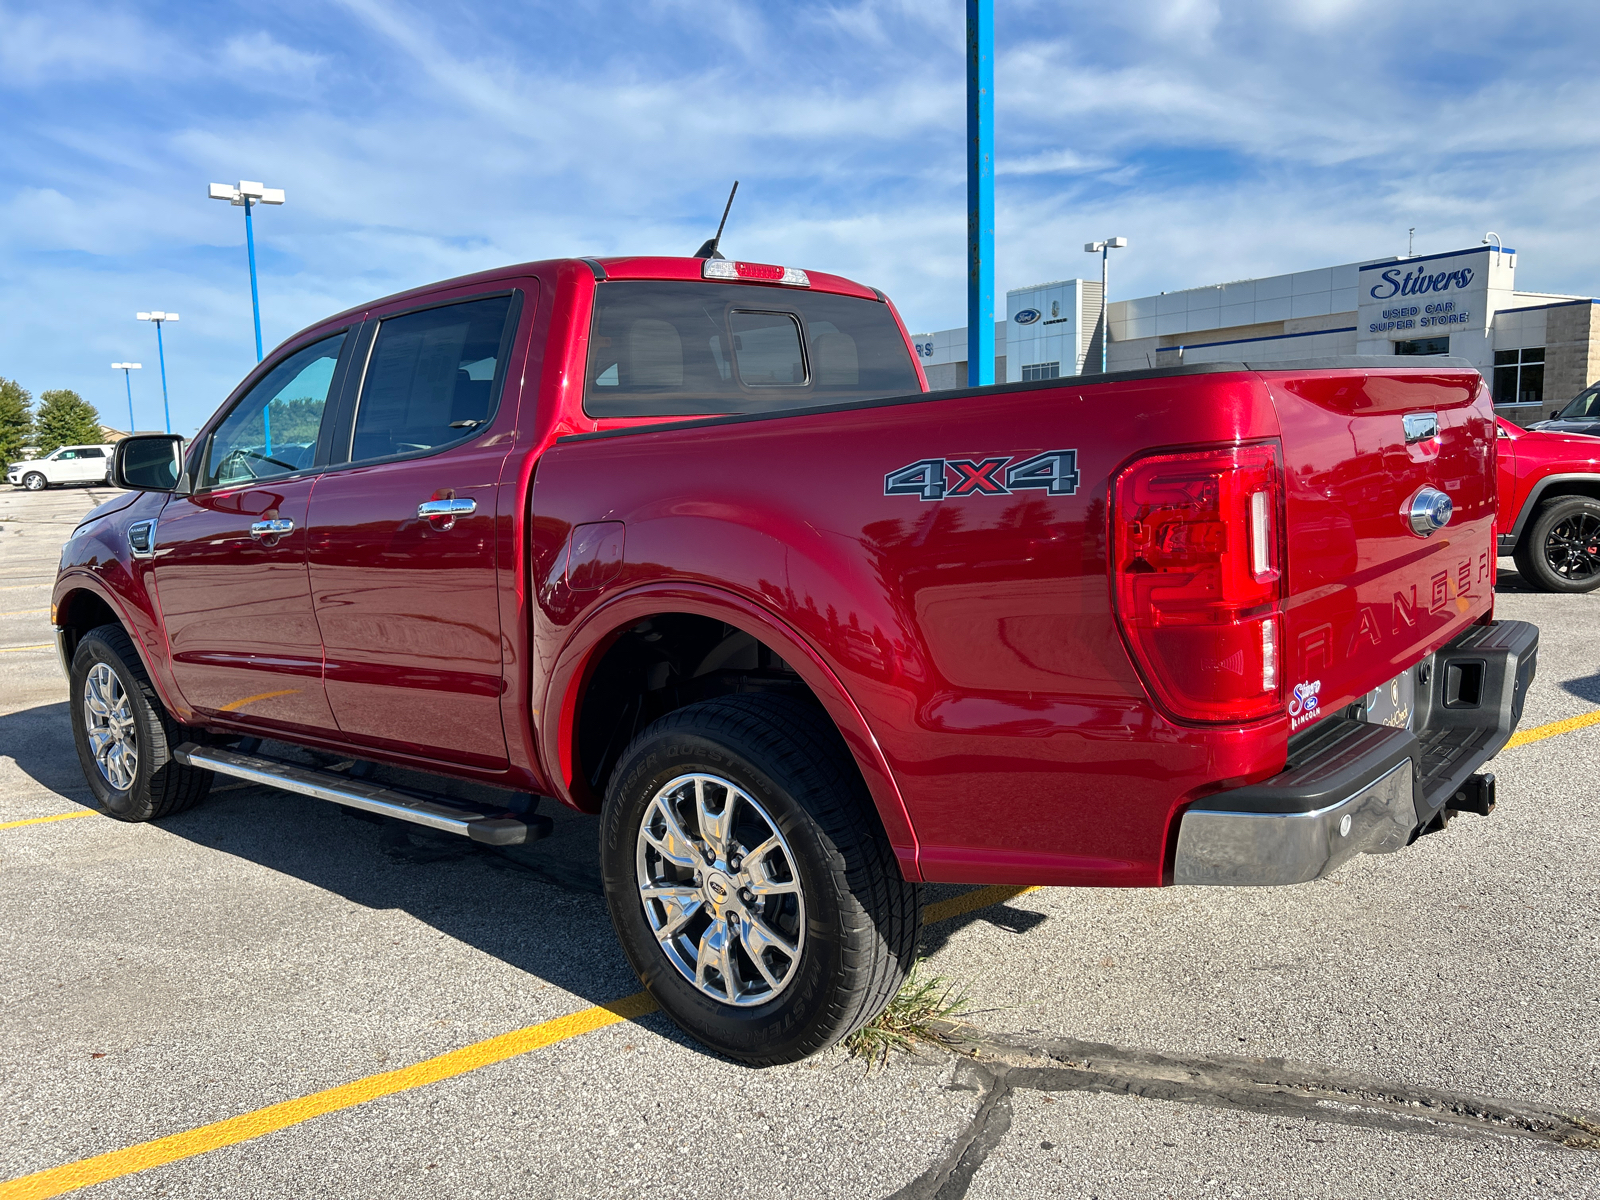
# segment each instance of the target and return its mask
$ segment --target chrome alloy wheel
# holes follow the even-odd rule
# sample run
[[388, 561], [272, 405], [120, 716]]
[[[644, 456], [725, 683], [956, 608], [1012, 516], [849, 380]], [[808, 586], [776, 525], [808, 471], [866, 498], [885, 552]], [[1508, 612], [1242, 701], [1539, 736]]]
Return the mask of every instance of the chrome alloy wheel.
[[796, 975], [804, 943], [805, 906], [792, 851], [772, 818], [755, 800], [728, 780], [712, 775], [692, 774], [671, 779], [647, 805], [637, 838], [636, 875], [645, 915], [661, 948], [677, 970], [705, 995], [724, 1004], [745, 1007], [766, 1003], [780, 994]]
[[83, 693], [85, 726], [95, 761], [102, 775], [113, 788], [125, 790], [132, 786], [138, 767], [137, 745], [131, 701], [119, 678], [108, 664], [96, 663], [85, 678]]

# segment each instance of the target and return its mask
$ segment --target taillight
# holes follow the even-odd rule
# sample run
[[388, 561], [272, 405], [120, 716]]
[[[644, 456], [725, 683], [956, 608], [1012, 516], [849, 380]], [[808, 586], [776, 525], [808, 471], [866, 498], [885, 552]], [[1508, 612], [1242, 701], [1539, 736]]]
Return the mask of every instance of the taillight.
[[1158, 701], [1174, 716], [1185, 720], [1235, 723], [1268, 717], [1282, 711], [1280, 667], [1284, 489], [1279, 446], [1274, 442], [1150, 456], [1133, 462], [1118, 474], [1113, 484], [1113, 586], [1119, 621], [1127, 644]]
[[806, 272], [797, 268], [719, 259], [706, 259], [703, 264], [702, 277], [706, 279], [740, 280], [783, 284], [788, 286], [809, 287], [809, 278]]

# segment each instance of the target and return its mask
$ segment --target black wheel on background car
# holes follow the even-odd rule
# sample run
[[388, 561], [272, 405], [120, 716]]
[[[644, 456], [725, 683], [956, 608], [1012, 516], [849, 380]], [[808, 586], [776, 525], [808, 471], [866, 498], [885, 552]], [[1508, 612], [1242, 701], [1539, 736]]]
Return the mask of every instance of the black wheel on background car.
[[22, 484], [25, 489], [31, 491], [39, 491], [44, 490], [48, 482], [44, 475], [36, 471], [26, 473], [22, 479]]
[[1600, 587], [1600, 502], [1587, 497], [1575, 496], [1555, 500], [1543, 507], [1514, 553], [1519, 575], [1538, 591], [1582, 593]]
[[70, 712], [80, 761], [90, 787], [101, 808], [109, 815], [125, 821], [143, 821], [169, 816], [199, 803], [210, 790], [213, 773], [181, 764], [171, 757], [171, 749], [191, 735], [168, 714], [155, 692], [129, 636], [117, 625], [96, 627], [81, 639], [74, 655], [70, 681]]
[[832, 723], [814, 706], [778, 695], [734, 695], [674, 710], [641, 732], [624, 753], [612, 776], [602, 817], [601, 866], [612, 920], [629, 961], [661, 1008], [691, 1035], [718, 1052], [757, 1066], [797, 1061], [837, 1042], [878, 1014], [894, 995], [913, 964], [920, 927], [919, 888], [904, 881], [858, 770]]

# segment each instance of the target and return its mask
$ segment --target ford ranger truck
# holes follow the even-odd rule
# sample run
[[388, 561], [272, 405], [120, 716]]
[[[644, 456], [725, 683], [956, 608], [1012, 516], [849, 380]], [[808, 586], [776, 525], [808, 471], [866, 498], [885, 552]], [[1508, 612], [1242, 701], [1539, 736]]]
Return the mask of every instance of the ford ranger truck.
[[[1463, 811], [1489, 812], [1494, 778], [1479, 770], [1512, 736], [1535, 668], [1537, 629], [1495, 619], [1496, 428], [1481, 377], [1459, 360], [1226, 363], [928, 393], [901, 319], [883, 294], [832, 274], [710, 257], [542, 261], [448, 281], [335, 315], [286, 341], [253, 371], [193, 438], [131, 436], [116, 448], [115, 482], [134, 491], [93, 511], [65, 545], [53, 603], [78, 750], [93, 793], [108, 815], [132, 821], [166, 817], [202, 800], [217, 774], [282, 788], [496, 845], [525, 843], [549, 827], [538, 797], [599, 816], [600, 870], [620, 945], [661, 1008], [709, 1047], [755, 1065], [791, 1061], [825, 1048], [881, 1011], [915, 960], [923, 882], [1116, 887], [1293, 885], [1322, 877], [1356, 854], [1396, 851]], [[490, 785], [479, 804], [385, 786], [355, 759]]]

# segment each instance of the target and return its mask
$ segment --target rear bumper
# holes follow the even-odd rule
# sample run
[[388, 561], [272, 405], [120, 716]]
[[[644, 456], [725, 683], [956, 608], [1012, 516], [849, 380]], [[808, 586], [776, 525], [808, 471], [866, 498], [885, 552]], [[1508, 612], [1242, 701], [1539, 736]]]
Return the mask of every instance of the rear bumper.
[[1475, 782], [1473, 774], [1503, 748], [1516, 728], [1537, 664], [1538, 628], [1524, 621], [1472, 627], [1416, 666], [1416, 707], [1410, 728], [1377, 725], [1337, 714], [1325, 719], [1292, 743], [1288, 768], [1270, 781], [1206, 797], [1183, 813], [1178, 830], [1172, 882], [1192, 885], [1265, 886], [1301, 883], [1324, 876], [1359, 853], [1387, 853], [1405, 847], [1449, 805], [1480, 804], [1492, 791], [1492, 777]]

